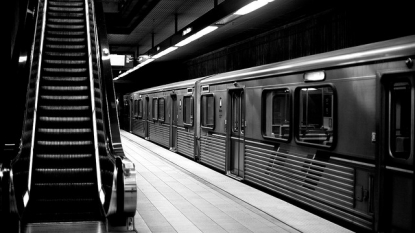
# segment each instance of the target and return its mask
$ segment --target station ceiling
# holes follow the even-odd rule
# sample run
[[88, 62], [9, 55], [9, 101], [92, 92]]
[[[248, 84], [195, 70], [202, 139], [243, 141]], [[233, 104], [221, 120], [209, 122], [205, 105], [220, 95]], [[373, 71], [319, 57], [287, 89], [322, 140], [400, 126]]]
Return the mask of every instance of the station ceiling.
[[[210, 25], [219, 26], [215, 31], [174, 51], [152, 62], [176, 62], [185, 61], [248, 38], [252, 37], [281, 26], [301, 17], [332, 7], [335, 1], [321, 0], [310, 1], [306, 0], [274, 0], [257, 10], [245, 15], [236, 18], [232, 16], [234, 12], [254, 0], [102, 0], [103, 3], [111, 54], [132, 54], [136, 60], [141, 55], [152, 55], [174, 44], [183, 39], [183, 31], [191, 28], [196, 31]], [[113, 76], [117, 77], [119, 73], [126, 70], [113, 67]], [[128, 74], [122, 80], [129, 80]]]

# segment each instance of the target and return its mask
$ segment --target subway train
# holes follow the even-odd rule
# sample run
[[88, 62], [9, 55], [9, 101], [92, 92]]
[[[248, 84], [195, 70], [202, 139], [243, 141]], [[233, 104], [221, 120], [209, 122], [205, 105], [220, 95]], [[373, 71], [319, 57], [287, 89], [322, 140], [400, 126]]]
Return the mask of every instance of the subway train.
[[265, 65], [178, 82], [137, 91], [123, 96], [122, 111], [123, 129], [153, 142], [238, 180], [242, 181], [310, 209], [329, 219], [333, 219], [357, 229], [381, 232], [414, 232], [414, 174], [415, 70], [413, 63], [415, 56], [415, 36], [409, 36]]

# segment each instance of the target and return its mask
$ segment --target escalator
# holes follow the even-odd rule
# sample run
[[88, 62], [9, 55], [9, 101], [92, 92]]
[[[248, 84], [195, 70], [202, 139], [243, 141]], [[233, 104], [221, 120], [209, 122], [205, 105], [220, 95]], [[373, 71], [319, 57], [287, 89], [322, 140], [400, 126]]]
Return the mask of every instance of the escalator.
[[9, 174], [10, 179], [9, 200], [9, 213], [15, 217], [23, 230], [30, 224], [45, 223], [80, 222], [106, 222], [114, 225], [114, 229], [132, 230], [132, 223], [135, 210], [136, 188], [134, 167], [119, 148], [115, 151], [113, 145], [117, 139], [117, 131], [113, 129], [118, 120], [106, 113], [114, 110], [107, 106], [113, 92], [113, 86], [105, 87], [105, 81], [113, 78], [101, 75], [104, 65], [102, 61], [101, 48], [95, 15], [94, 1], [90, 0], [39, 0], [36, 26], [33, 47], [33, 55], [27, 95], [25, 118], [23, 127], [20, 151], [11, 163]]

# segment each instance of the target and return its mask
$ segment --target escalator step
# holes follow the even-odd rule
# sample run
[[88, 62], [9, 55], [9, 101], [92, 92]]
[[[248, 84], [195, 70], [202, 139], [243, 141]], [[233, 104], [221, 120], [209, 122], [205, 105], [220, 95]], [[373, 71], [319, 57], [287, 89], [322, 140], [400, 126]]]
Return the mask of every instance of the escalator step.
[[69, 38], [71, 37], [64, 38], [50, 37], [46, 37], [46, 40], [49, 41], [53, 42], [68, 43], [76, 43], [85, 42], [85, 38]]
[[49, 4], [52, 6], [62, 6], [66, 7], [64, 6], [75, 7], [81, 7], [83, 6], [83, 2], [67, 2], [53, 1], [49, 1]]
[[92, 131], [91, 129], [87, 128], [76, 128], [78, 129], [70, 128], [40, 128], [39, 127], [38, 132], [49, 134], [76, 134], [87, 133], [91, 133]]
[[41, 99], [50, 100], [72, 100], [70, 101], [77, 100], [86, 100], [90, 97], [86, 96], [51, 96], [43, 95], [39, 97], [43, 98]]
[[54, 81], [71, 82], [75, 82], [86, 81], [87, 79], [87, 77], [57, 77], [43, 76], [42, 78], [49, 81]]
[[48, 68], [44, 67], [43, 69], [48, 72], [53, 72], [66, 73], [70, 74], [73, 73], [77, 73], [86, 72], [87, 70], [87, 68]]
[[52, 49], [56, 49], [61, 50], [59, 49], [66, 50], [71, 50], [84, 49], [87, 47], [84, 45], [77, 45], [61, 44], [63, 45], [59, 44], [46, 44], [45, 47], [48, 48]]
[[50, 159], [55, 160], [53, 159], [64, 160], [81, 159], [87, 159], [92, 158], [92, 154], [38, 154], [36, 155], [38, 158], [45, 159]]
[[43, 91], [44, 90], [57, 91], [81, 91], [88, 90], [88, 87], [86, 86], [42, 86]]
[[85, 9], [78, 7], [80, 8], [64, 7], [55, 7], [51, 6], [47, 8], [50, 10], [60, 12], [83, 12], [84, 10]]
[[48, 12], [47, 15], [50, 16], [54, 17], [71, 18], [77, 18], [84, 17], [84, 13], [83, 12], [75, 13], [58, 12]]
[[40, 119], [38, 120], [42, 121], [59, 122], [87, 122], [91, 121], [91, 118], [89, 117], [54, 117], [42, 116], [38, 118]]
[[48, 34], [55, 36], [67, 36], [72, 37], [77, 36], [81, 36], [85, 35], [85, 32], [83, 31], [64, 31], [52, 30], [48, 30], [47, 33]]
[[56, 111], [71, 111], [88, 110], [89, 108], [89, 106], [39, 106], [40, 109]]
[[48, 22], [55, 23], [72, 24], [80, 24], [85, 22], [86, 21], [82, 18], [78, 19], [59, 18], [50, 18], [49, 17]]
[[83, 29], [86, 27], [83, 25], [67, 25], [51, 24], [47, 24], [47, 28], [50, 29], [62, 29], [60, 30], [64, 29], [77, 30]]
[[84, 52], [57, 52], [49, 51], [45, 51], [45, 55], [57, 57], [83, 57], [87, 54]]
[[79, 146], [88, 145], [92, 145], [92, 141], [87, 141], [83, 140], [85, 141], [37, 141], [37, 144], [47, 146]]
[[[32, 171], [34, 171], [33, 181], [34, 184], [47, 183], [77, 183], [81, 185], [77, 187], [80, 188], [85, 187], [84, 183], [92, 183], [96, 182], [94, 174], [95, 172], [94, 168], [88, 167], [81, 168], [77, 167], [70, 168], [64, 167], [53, 167], [53, 164], [45, 163], [42, 168], [36, 168]], [[92, 192], [93, 193], [85, 193], [81, 195], [93, 195], [96, 193]], [[67, 194], [71, 196], [76, 194]], [[84, 166], [88, 166], [88, 164], [84, 164]], [[53, 185], [48, 187], [54, 187]], [[66, 186], [69, 188], [71, 186]]]

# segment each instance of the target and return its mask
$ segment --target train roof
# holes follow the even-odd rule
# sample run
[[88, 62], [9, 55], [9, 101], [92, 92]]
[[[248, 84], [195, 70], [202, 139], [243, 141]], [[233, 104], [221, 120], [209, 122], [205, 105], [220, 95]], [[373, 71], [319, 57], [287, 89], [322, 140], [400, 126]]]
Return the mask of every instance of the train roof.
[[146, 94], [154, 92], [159, 92], [164, 91], [173, 90], [190, 87], [193, 87], [197, 81], [203, 79], [203, 77], [201, 78], [197, 78], [189, 80], [181, 81], [173, 83], [162, 85], [145, 89], [134, 92], [132, 93], [145, 94]]
[[415, 35], [379, 42], [360, 46], [358, 46], [324, 53], [285, 61], [250, 68], [229, 72], [218, 74], [205, 79], [201, 80], [200, 84], [212, 84], [246, 80], [269, 76], [273, 76], [297, 72], [302, 72], [312, 70], [351, 65], [361, 63], [388, 59], [392, 59], [405, 56], [411, 56], [415, 54]]

